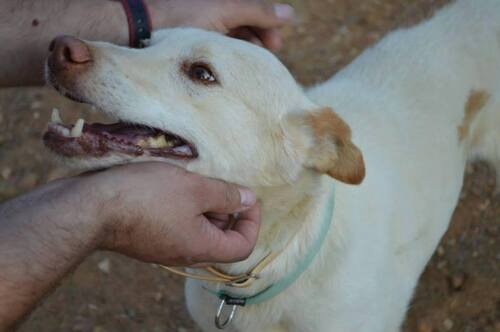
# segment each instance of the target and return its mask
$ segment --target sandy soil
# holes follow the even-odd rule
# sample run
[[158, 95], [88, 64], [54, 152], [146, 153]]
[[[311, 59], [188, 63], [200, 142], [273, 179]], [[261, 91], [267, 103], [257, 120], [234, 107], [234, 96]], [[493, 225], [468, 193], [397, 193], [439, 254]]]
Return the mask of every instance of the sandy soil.
[[[468, 167], [463, 191], [450, 228], [422, 277], [411, 306], [404, 332], [488, 332], [500, 332], [500, 242], [498, 238], [500, 227], [500, 195], [494, 194], [495, 174], [486, 164], [478, 163]], [[71, 275], [65, 280], [60, 288], [46, 299], [20, 330], [24, 332], [53, 331], [99, 332], [138, 331], [197, 331], [184, 308], [182, 293], [182, 281], [157, 268], [109, 253], [96, 253], [90, 257]], [[321, 81], [345, 66], [357, 55], [392, 29], [417, 23], [446, 2], [445, 0], [297, 0], [292, 2], [298, 11], [299, 17], [295, 25], [284, 32], [287, 40], [285, 49], [279, 55], [299, 80], [306, 85]], [[45, 182], [68, 174], [64, 168], [55, 164], [43, 147], [40, 138], [53, 106], [62, 109], [65, 120], [75, 120], [79, 115], [91, 120], [99, 117], [86, 108], [63, 99], [48, 89], [12, 89], [0, 91], [0, 201], [19, 194]]]

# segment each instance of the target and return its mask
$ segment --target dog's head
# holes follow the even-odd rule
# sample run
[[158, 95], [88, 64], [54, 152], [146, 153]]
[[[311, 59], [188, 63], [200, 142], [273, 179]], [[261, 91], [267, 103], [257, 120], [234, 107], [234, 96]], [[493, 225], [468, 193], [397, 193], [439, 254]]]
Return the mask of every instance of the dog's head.
[[74, 125], [63, 125], [56, 113], [45, 136], [46, 146], [82, 168], [97, 168], [138, 161], [157, 160], [172, 163], [203, 175], [251, 186], [267, 186], [293, 182], [305, 169], [325, 173], [343, 182], [354, 184], [360, 183], [365, 175], [362, 154], [351, 141], [350, 129], [331, 109], [321, 108], [310, 101], [282, 63], [266, 50], [246, 42], [195, 29], [172, 29], [156, 32], [148, 47], [140, 50], [124, 48], [105, 43], [84, 42], [70, 37], [60, 37], [53, 42], [46, 72], [47, 81], [67, 97], [90, 104], [119, 121], [112, 125], [86, 124], [81, 119]]

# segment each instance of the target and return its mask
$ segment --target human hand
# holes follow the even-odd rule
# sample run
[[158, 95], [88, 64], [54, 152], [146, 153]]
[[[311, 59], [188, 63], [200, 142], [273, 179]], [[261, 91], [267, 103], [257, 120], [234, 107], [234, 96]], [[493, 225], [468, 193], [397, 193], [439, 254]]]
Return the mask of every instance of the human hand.
[[[220, 181], [205, 178], [170, 165], [158, 163], [128, 165], [93, 174], [82, 180], [90, 189], [95, 200], [99, 222], [103, 223], [104, 234], [100, 248], [115, 251], [140, 260], [172, 266], [187, 266], [198, 263], [219, 262], [230, 262], [244, 259], [251, 253], [257, 238], [260, 221], [260, 212], [255, 196], [250, 190]], [[240, 212], [239, 219], [232, 230], [224, 230], [224, 215]]]
[[[31, 192], [0, 204], [0, 290], [0, 331], [10, 331], [35, 305], [45, 294], [51, 290], [86, 257], [96, 249], [109, 249], [144, 261], [170, 265], [189, 265], [197, 263], [226, 262], [244, 259], [249, 255], [256, 241], [260, 220], [260, 211], [253, 193], [246, 189], [214, 180], [207, 179], [170, 165], [157, 163], [129, 165], [82, 176], [54, 181]], [[223, 230], [227, 214], [242, 211], [234, 230]], [[207, 211], [213, 212], [213, 219], [204, 216]]]
[[271, 4], [264, 0], [150, 0], [146, 0], [152, 17], [153, 29], [178, 26], [191, 26], [220, 32], [238, 38], [247, 40], [273, 50], [279, 49], [282, 44], [282, 39], [277, 29], [290, 22], [294, 15], [294, 11], [292, 7], [286, 4]]

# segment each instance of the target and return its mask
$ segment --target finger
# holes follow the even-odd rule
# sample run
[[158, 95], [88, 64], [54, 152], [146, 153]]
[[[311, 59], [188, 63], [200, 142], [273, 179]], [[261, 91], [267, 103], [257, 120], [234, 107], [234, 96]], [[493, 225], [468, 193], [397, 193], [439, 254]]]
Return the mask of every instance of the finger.
[[215, 226], [220, 229], [223, 230], [227, 229], [231, 222], [229, 215], [219, 214], [215, 214], [207, 213], [209, 214], [204, 214], [208, 221], [209, 221]]
[[224, 214], [230, 214], [240, 212], [246, 210], [255, 205], [257, 201], [256, 195], [251, 190], [247, 188], [217, 180], [209, 179], [201, 179], [205, 182], [200, 186], [203, 191], [202, 200], [203, 200], [202, 204], [203, 212], [208, 212]]
[[227, 8], [223, 8], [223, 24], [230, 30], [242, 26], [250, 26], [264, 29], [281, 27], [292, 20], [294, 16], [294, 8], [287, 4], [269, 4], [264, 1], [254, 0], [252, 1], [231, 1], [227, 2]]
[[208, 220], [216, 227], [221, 230], [226, 230], [224, 229], [228, 228], [228, 222], [226, 221], [222, 221], [211, 219]]
[[233, 228], [235, 224], [238, 220], [239, 218], [239, 214], [226, 215], [222, 214], [207, 214], [205, 215], [209, 221], [220, 229], [225, 230]]
[[256, 29], [258, 28], [254, 29], [256, 34], [263, 45], [264, 47], [269, 49], [272, 51], [277, 51], [281, 49], [283, 44], [281, 36], [278, 30], [276, 29]]
[[232, 229], [223, 231], [212, 226], [212, 230], [213, 234], [210, 235], [211, 241], [207, 243], [206, 254], [209, 262], [218, 262], [222, 263], [239, 261], [248, 257], [251, 253], [257, 241], [260, 224], [261, 212], [259, 203], [249, 210], [241, 214], [240, 218]]
[[240, 27], [229, 32], [228, 36], [242, 40], [245, 40], [252, 43], [262, 47], [264, 47], [264, 45], [259, 37], [259, 36], [252, 28], [248, 27]]
[[207, 213], [206, 212], [205, 217], [211, 221], [215, 221], [228, 222], [232, 219], [231, 218], [229, 214], [217, 213]]

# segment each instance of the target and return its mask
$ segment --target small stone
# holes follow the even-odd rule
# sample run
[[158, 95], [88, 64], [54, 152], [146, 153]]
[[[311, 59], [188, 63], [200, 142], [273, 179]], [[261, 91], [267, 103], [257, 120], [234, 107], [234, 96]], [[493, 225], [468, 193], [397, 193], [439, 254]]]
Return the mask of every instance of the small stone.
[[489, 199], [484, 202], [480, 204], [479, 203], [478, 209], [481, 211], [485, 211], [489, 207], [491, 202], [490, 201]]
[[437, 249], [437, 254], [441, 257], [443, 257], [445, 253], [445, 249], [441, 246], [440, 245]]
[[105, 328], [101, 326], [97, 326], [93, 328], [92, 332], [106, 332]]
[[437, 265], [437, 268], [440, 270], [444, 269], [446, 267], [447, 263], [447, 262], [443, 260], [444, 261], [439, 261]]
[[33, 102], [32, 102], [30, 106], [32, 110], [41, 108], [42, 104], [40, 101], [35, 101]]
[[458, 290], [462, 289], [466, 278], [464, 273], [460, 272], [453, 275], [450, 280], [451, 285], [454, 290]]
[[109, 274], [111, 266], [110, 261], [107, 257], [106, 259], [104, 259], [100, 262], [98, 263], [98, 267], [100, 271], [106, 274]]
[[94, 304], [88, 304], [88, 308], [91, 310], [98, 311], [98, 307]]
[[479, 252], [478, 251], [474, 251], [472, 254], [473, 259], [474, 258], [477, 258], [479, 256]]
[[154, 294], [154, 300], [157, 302], [161, 302], [161, 301], [163, 298], [163, 294], [160, 292], [158, 292]]
[[40, 118], [40, 113], [38, 112], [34, 112], [33, 114], [33, 118], [36, 120]]
[[1, 175], [4, 180], [8, 180], [10, 177], [12, 173], [12, 169], [8, 167], [4, 168], [1, 172]]
[[422, 321], [418, 323], [418, 332], [433, 332], [433, 328], [431, 324], [429, 322], [425, 321]]
[[450, 331], [453, 328], [454, 324], [452, 320], [448, 318], [449, 319], [446, 319], [443, 323], [443, 325], [446, 331]]
[[125, 307], [124, 312], [127, 318], [132, 319], [130, 320], [135, 320], [136, 316], [136, 312], [135, 309], [131, 308], [126, 308]]

